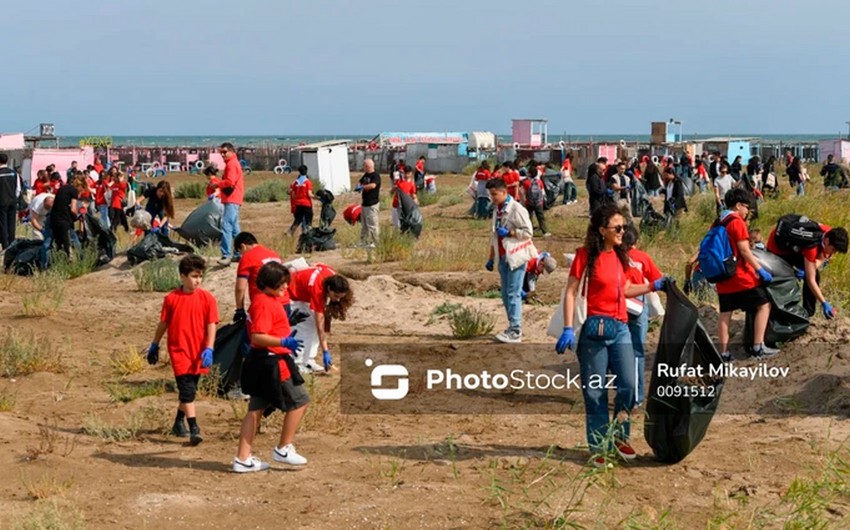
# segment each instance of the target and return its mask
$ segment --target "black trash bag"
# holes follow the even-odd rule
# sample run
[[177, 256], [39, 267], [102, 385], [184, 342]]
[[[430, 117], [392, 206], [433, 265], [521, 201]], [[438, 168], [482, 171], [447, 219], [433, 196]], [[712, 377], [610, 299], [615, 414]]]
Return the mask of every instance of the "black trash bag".
[[423, 218], [420, 209], [411, 196], [401, 190], [397, 190], [399, 201], [399, 213], [400, 229], [401, 233], [411, 233], [416, 239], [420, 236], [423, 225]]
[[655, 211], [653, 206], [648, 202], [643, 206], [644, 208], [640, 223], [640, 232], [644, 237], [653, 235], [665, 228], [666, 219], [664, 215]]
[[25, 276], [32, 276], [39, 268], [39, 258], [41, 251], [41, 245], [27, 248], [18, 253], [12, 264], [12, 270], [16, 275]]
[[544, 199], [544, 209], [549, 209], [556, 205], [558, 197], [562, 190], [562, 181], [561, 174], [556, 172], [546, 172], [542, 177], [544, 185], [545, 198]]
[[[804, 334], [810, 325], [810, 317], [802, 305], [802, 288], [795, 276], [793, 267], [780, 257], [765, 250], [753, 249], [752, 252], [763, 268], [770, 272], [774, 280], [765, 286], [771, 306], [771, 312], [765, 335], [765, 343], [773, 347], [778, 343], [788, 342]], [[754, 314], [749, 312], [746, 316], [744, 332], [744, 346], [753, 346]]]
[[320, 200], [321, 204], [320, 221], [322, 227], [329, 227], [332, 223], [336, 216], [336, 211], [333, 206], [333, 203], [335, 199], [333, 193], [328, 190], [323, 189], [318, 191], [316, 195]]
[[100, 218], [89, 211], [84, 218], [85, 233], [87, 240], [95, 242], [98, 253], [97, 267], [110, 263], [115, 256], [115, 248], [117, 244], [117, 238], [115, 234], [103, 224]]
[[[675, 285], [670, 285], [667, 290], [666, 312], [660, 333], [659, 343], [647, 398], [646, 415], [644, 426], [644, 436], [658, 461], [669, 463], [679, 462], [694, 450], [706, 434], [711, 420], [718, 406], [724, 383], [723, 377], [711, 375], [711, 368], [718, 369], [723, 366], [723, 362], [710, 336], [699, 320], [698, 310]], [[676, 378], [659, 375], [659, 365], [697, 367], [702, 367], [703, 378]], [[698, 386], [705, 389], [696, 397], [669, 397], [671, 390], [676, 388], [677, 383], [691, 388]]]
[[646, 212], [647, 208], [651, 208], [649, 197], [644, 186], [640, 180], [633, 180], [632, 188], [630, 192], [630, 203], [632, 214], [634, 218], [642, 219]]
[[206, 246], [213, 242], [221, 240], [222, 234], [222, 222], [224, 207], [220, 202], [213, 200], [206, 202], [195, 209], [185, 219], [180, 227], [176, 229], [177, 233], [197, 246]]
[[[16, 260], [20, 254], [30, 249], [40, 249], [43, 243], [41, 240], [33, 239], [15, 239], [3, 253], [3, 270], [6, 272], [12, 272], [19, 274], [15, 265]], [[21, 275], [28, 275], [32, 274], [32, 270], [27, 273]]]
[[218, 392], [220, 396], [224, 395], [236, 385], [240, 380], [243, 360], [248, 351], [247, 333], [246, 322], [242, 321], [224, 325], [217, 329], [214, 347], [213, 364], [218, 366], [220, 375]]
[[173, 241], [166, 234], [150, 232], [138, 243], [127, 251], [127, 256], [128, 262], [132, 265], [136, 265], [145, 261], [159, 259], [164, 257], [169, 254], [184, 253], [189, 253], [194, 252], [194, 248], [189, 245]]
[[336, 229], [325, 227], [312, 227], [307, 230], [302, 232], [299, 238], [297, 248], [297, 253], [310, 253], [314, 251], [323, 251], [334, 250], [336, 246], [334, 239]]

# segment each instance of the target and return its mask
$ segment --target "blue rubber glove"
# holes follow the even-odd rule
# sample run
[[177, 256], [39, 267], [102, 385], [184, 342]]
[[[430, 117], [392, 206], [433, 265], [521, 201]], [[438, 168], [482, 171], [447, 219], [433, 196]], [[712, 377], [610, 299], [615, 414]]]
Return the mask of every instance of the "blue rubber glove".
[[147, 362], [151, 365], [156, 365], [159, 360], [159, 348], [160, 348], [158, 343], [152, 342], [147, 351]]
[[526, 301], [528, 296], [528, 294], [526, 291], [522, 290], [521, 289], [520, 295], [521, 293], [521, 299], [522, 301]]
[[835, 317], [837, 313], [833, 307], [827, 300], [822, 303], [822, 308], [824, 316], [827, 320], [831, 320]]
[[665, 275], [660, 278], [654, 281], [651, 288], [653, 292], [665, 290], [670, 283], [671, 280], [669, 276]]
[[237, 310], [236, 308], [233, 318], [233, 322], [242, 322], [246, 320], [247, 316], [246, 312], [244, 308], [238, 308]]
[[281, 346], [291, 351], [293, 356], [297, 356], [303, 347], [303, 341], [296, 339], [295, 336], [297, 334], [297, 330], [292, 332], [289, 336], [281, 339]]
[[613, 197], [614, 193], [615, 193], [613, 189], [609, 188], [606, 191], [607, 195], [611, 197]]
[[363, 188], [363, 186], [361, 185], [357, 185], [354, 189], [355, 192], [361, 192]]
[[158, 227], [153, 227], [151, 230], [152, 233], [154, 234], [158, 234], [160, 230], [160, 228]]
[[492, 272], [494, 269], [494, 260], [492, 259], [488, 259], [488, 260], [485, 264], [485, 269]]
[[559, 355], [565, 353], [566, 349], [572, 350], [575, 344], [575, 337], [574, 332], [572, 327], [565, 327], [563, 330], [561, 335], [556, 344], [556, 351]]
[[211, 194], [208, 196], [208, 200], [211, 201], [215, 198], [215, 194]]
[[213, 363], [213, 348], [206, 347], [201, 353], [202, 364], [201, 362], [202, 368], [209, 368]]
[[795, 271], [795, 277], [799, 280], [803, 280], [805, 277], [805, 270], [801, 269], [794, 269]]
[[765, 283], [770, 283], [773, 279], [773, 278], [772, 274], [765, 269], [761, 268], [756, 271], [760, 279]]
[[333, 365], [331, 354], [329, 350], [323, 350], [323, 360], [324, 368], [326, 372], [330, 370], [330, 369]]
[[500, 238], [504, 238], [508, 236], [510, 232], [506, 227], [499, 226], [496, 230], [497, 236]]

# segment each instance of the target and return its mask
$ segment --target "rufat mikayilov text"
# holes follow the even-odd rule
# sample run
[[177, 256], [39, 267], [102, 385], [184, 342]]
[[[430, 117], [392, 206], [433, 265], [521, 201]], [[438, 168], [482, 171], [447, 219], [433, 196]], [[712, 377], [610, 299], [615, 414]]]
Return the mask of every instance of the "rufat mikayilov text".
[[705, 366], [671, 365], [659, 362], [656, 366], [656, 373], [659, 377], [680, 378], [737, 378], [753, 380], [758, 378], [769, 379], [784, 378], [788, 376], [791, 367], [770, 366], [764, 362], [754, 366], [742, 366], [731, 363], [724, 363], [717, 365], [710, 365], [706, 371]]
[[[436, 389], [451, 390], [474, 390], [478, 389], [491, 390], [564, 390], [575, 389], [580, 390], [584, 388], [578, 371], [573, 373], [568, 367], [562, 372], [554, 373], [541, 373], [525, 370], [516, 369], [508, 373], [491, 373], [487, 370], [463, 374], [457, 373], [450, 369], [430, 369], [426, 371], [426, 386], [428, 390]], [[612, 374], [605, 375], [591, 375], [586, 383], [586, 388], [593, 389], [616, 389], [616, 376]]]

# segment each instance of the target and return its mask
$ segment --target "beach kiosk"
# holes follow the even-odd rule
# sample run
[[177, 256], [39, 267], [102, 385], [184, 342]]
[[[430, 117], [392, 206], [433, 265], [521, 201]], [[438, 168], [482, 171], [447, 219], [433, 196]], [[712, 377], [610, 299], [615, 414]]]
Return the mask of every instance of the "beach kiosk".
[[322, 186], [336, 195], [350, 190], [350, 174], [348, 158], [348, 144], [351, 140], [331, 140], [307, 145], [300, 147], [302, 163], [308, 168], [308, 175], [318, 179]]
[[822, 163], [826, 161], [829, 154], [833, 155], [836, 161], [843, 163], [850, 163], [850, 140], [836, 139], [832, 140], [820, 140], [819, 145], [818, 162]]

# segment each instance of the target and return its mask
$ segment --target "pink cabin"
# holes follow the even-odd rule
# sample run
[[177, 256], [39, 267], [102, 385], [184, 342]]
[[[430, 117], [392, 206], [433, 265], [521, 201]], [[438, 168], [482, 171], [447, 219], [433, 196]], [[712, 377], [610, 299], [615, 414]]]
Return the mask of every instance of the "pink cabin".
[[548, 120], [542, 119], [512, 119], [512, 141], [515, 147], [518, 145], [524, 147], [541, 147], [548, 143]]
[[832, 154], [837, 162], [850, 163], [850, 140], [836, 139], [834, 140], [823, 140], [819, 142], [819, 162], [824, 163], [826, 160], [828, 155]]
[[34, 182], [37, 175], [37, 171], [45, 168], [50, 164], [54, 164], [57, 171], [61, 176], [64, 183], [67, 169], [70, 168], [73, 161], [77, 161], [78, 166], [82, 171], [88, 165], [94, 163], [94, 150], [91, 146], [76, 148], [56, 148], [52, 149], [44, 148], [36, 148], [32, 150], [31, 156], [23, 161], [22, 175], [29, 175], [30, 183]]

